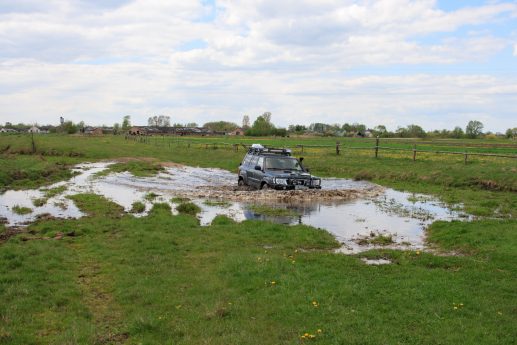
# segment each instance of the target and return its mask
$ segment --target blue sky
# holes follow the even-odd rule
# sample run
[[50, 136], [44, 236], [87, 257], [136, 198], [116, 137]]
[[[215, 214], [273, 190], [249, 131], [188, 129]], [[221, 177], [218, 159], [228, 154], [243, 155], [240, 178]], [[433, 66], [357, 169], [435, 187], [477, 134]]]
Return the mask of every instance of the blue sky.
[[393, 130], [400, 126], [417, 124], [429, 129], [464, 127], [470, 119], [483, 121], [486, 130], [500, 131], [517, 126], [517, 13], [517, 1], [479, 1], [390, 0], [370, 1], [326, 0], [262, 0], [258, 1], [216, 0], [161, 1], [157, 0], [50, 1], [20, 0], [16, 2], [0, 0], [0, 122], [58, 123], [59, 116], [96, 125], [119, 123], [124, 115], [130, 115], [134, 124], [146, 124], [148, 116], [164, 114], [179, 123], [225, 120], [240, 123], [245, 113], [252, 119], [269, 110], [276, 125], [283, 126], [293, 124], [362, 122], [371, 127], [382, 124]]

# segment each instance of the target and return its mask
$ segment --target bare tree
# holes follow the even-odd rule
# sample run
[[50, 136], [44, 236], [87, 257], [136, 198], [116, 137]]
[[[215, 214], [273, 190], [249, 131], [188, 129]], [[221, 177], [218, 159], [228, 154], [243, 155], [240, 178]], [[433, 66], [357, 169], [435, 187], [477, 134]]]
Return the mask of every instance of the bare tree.
[[262, 116], [264, 120], [268, 123], [271, 123], [271, 114], [272, 116], [271, 112], [264, 112]]
[[243, 118], [242, 123], [242, 127], [245, 128], [245, 129], [250, 127], [250, 119], [248, 115], [244, 115]]

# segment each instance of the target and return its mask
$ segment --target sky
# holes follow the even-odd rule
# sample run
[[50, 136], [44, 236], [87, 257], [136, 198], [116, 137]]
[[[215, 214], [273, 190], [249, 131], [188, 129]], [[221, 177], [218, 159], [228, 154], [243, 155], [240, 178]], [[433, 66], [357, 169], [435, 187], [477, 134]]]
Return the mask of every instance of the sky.
[[130, 115], [133, 124], [145, 126], [150, 115], [169, 115], [173, 123], [205, 122], [223, 120], [240, 124], [244, 114], [252, 119], [269, 110], [276, 125], [323, 123], [364, 123], [371, 127], [384, 124], [389, 130], [415, 123], [428, 130], [463, 127], [471, 120], [480, 120], [488, 131], [502, 132], [511, 127], [517, 127], [517, 1], [387, 0], [350, 1], [346, 0], [132, 0], [0, 0], [0, 122], [58, 124], [60, 115], [67, 120], [95, 125], [121, 123], [123, 115]]

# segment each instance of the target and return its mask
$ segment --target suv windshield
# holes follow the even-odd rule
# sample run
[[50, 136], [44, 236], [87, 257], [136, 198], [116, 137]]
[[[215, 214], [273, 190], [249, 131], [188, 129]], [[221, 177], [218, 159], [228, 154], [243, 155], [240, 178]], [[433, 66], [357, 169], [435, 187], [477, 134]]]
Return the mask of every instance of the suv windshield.
[[269, 157], [267, 157], [265, 161], [265, 169], [278, 170], [291, 170], [302, 171], [302, 169], [299, 163], [296, 159], [292, 158]]

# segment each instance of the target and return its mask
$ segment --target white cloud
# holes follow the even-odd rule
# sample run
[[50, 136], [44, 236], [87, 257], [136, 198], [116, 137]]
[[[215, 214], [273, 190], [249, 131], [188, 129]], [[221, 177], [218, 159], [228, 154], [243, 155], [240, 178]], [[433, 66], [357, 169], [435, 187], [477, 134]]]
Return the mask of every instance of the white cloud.
[[[343, 1], [339, 0], [310, 1], [306, 0], [218, 1], [215, 20], [207, 20], [213, 12], [212, 7], [195, 0], [175, 1], [49, 1], [44, 3], [26, 0], [4, 6], [0, 0], [0, 116], [2, 120], [22, 118], [26, 121], [53, 122], [62, 114], [76, 121], [112, 124], [125, 114], [133, 114], [134, 122], [145, 123], [148, 116], [159, 113], [171, 114], [174, 122], [199, 122], [221, 119], [239, 121], [243, 114], [256, 115], [270, 109], [276, 123], [283, 125], [295, 122], [309, 123], [314, 120], [331, 122], [364, 121], [371, 125], [382, 123], [392, 126], [415, 122], [430, 128], [448, 127], [459, 117], [486, 116], [495, 126], [516, 115], [503, 105], [515, 103], [517, 76], [493, 77], [488, 74], [462, 75], [441, 73], [438, 66], [424, 74], [402, 70], [390, 70], [385, 66], [458, 65], [464, 62], [481, 63], [507, 46], [509, 40], [485, 28], [467, 35], [457, 29], [499, 21], [517, 12], [517, 4], [511, 2], [490, 4], [448, 12], [440, 10], [432, 0]], [[206, 47], [183, 48], [200, 41], [206, 42]], [[375, 68], [380, 66], [389, 71], [376, 74]], [[350, 74], [357, 68], [364, 70], [358, 75]], [[517, 44], [513, 53], [517, 56]]]

